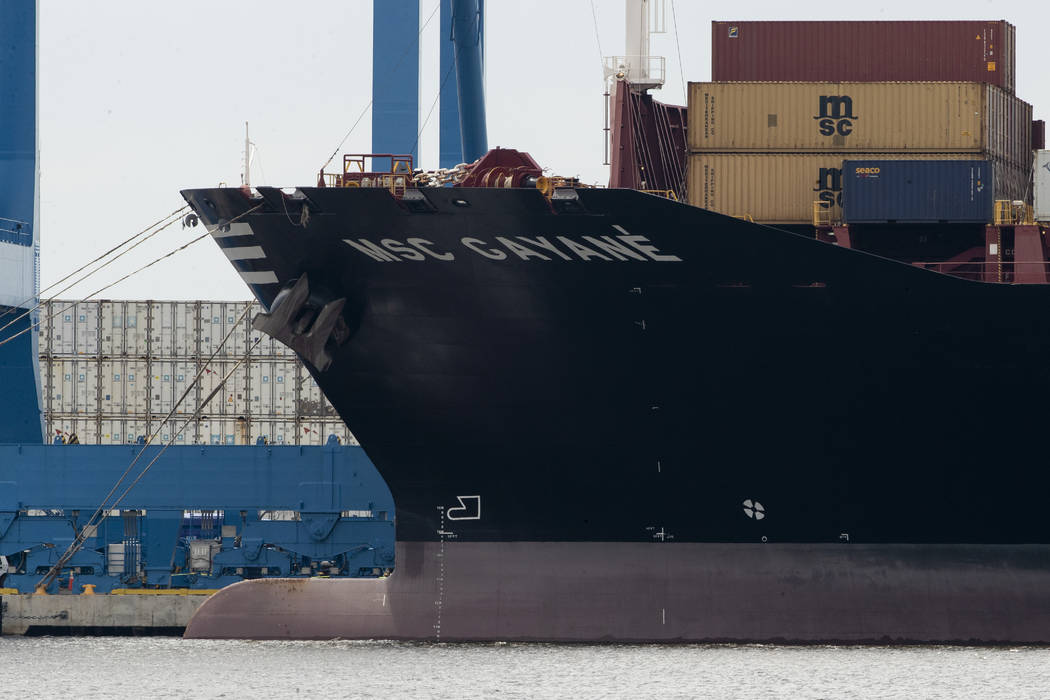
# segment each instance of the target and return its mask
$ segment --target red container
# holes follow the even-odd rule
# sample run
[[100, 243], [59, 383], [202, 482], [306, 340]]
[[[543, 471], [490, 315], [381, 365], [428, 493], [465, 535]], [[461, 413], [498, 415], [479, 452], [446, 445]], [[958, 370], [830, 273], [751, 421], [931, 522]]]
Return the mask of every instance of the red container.
[[1004, 20], [989, 21], [712, 21], [712, 81], [956, 81], [990, 83], [1012, 94], [1015, 89], [1015, 28]]

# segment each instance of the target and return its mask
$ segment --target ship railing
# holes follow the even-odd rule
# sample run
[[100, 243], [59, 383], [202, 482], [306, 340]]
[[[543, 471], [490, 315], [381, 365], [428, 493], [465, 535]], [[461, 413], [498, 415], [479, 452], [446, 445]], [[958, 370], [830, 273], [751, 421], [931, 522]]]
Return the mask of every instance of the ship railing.
[[608, 56], [603, 58], [603, 66], [605, 79], [614, 78], [618, 80], [625, 80], [636, 88], [662, 86], [665, 81], [665, 60], [664, 56], [636, 55], [627, 55], [623, 56]]
[[[413, 169], [413, 156], [406, 154], [375, 153], [377, 154], [344, 154], [342, 173], [328, 173], [321, 170], [318, 180], [318, 187], [353, 188], [385, 188], [396, 198], [402, 197], [407, 189], [415, 186], [416, 175]], [[389, 169], [375, 169], [377, 159], [389, 159]]]
[[0, 241], [25, 245], [32, 245], [33, 239], [31, 228], [27, 222], [18, 220], [0, 217]]
[[396, 175], [388, 173], [363, 173], [358, 177], [350, 177], [341, 174], [321, 173], [323, 180], [322, 187], [345, 188], [380, 188], [388, 190], [395, 198], [401, 198], [409, 187], [415, 186], [411, 175]]
[[834, 224], [832, 215], [832, 211], [827, 202], [819, 201], [813, 201], [812, 215], [813, 225], [818, 228], [831, 228]]
[[668, 189], [663, 190], [659, 189], [642, 189], [641, 192], [658, 196], [676, 201], [680, 201], [679, 200], [674, 190]]
[[990, 282], [1011, 283], [1045, 284], [1050, 283], [1050, 261], [1043, 260], [1025, 261], [1005, 261], [990, 260], [962, 262], [955, 261], [913, 262], [913, 266], [969, 280]]
[[994, 224], [998, 226], [1007, 225], [1035, 225], [1033, 207], [1021, 201], [1011, 200], [996, 200], [994, 203]]

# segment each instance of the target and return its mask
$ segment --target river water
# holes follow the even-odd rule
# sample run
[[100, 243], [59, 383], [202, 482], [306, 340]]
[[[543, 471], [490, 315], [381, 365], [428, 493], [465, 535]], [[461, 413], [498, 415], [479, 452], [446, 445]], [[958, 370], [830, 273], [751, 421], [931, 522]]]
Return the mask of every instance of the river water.
[[763, 645], [686, 645], [676, 646], [347, 642], [259, 642], [184, 640], [178, 638], [0, 637], [0, 685], [6, 697], [97, 698], [445, 698], [798, 698], [1050, 698], [1050, 648], [900, 647], [806, 647]]

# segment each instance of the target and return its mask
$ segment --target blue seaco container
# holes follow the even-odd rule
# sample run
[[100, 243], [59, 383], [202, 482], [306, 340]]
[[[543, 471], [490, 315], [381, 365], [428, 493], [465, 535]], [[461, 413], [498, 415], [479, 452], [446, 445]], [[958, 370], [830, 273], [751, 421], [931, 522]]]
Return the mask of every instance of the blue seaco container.
[[843, 216], [847, 224], [882, 223], [988, 223], [993, 220], [994, 206], [993, 164], [986, 160], [848, 160], [843, 162]]

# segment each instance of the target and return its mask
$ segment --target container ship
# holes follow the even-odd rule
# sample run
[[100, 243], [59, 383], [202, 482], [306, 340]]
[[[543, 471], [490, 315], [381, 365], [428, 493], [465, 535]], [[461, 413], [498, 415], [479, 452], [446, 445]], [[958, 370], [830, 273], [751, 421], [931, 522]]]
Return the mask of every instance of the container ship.
[[[1050, 323], [1042, 320], [1050, 298], [1046, 275], [1043, 230], [1030, 213], [1032, 109], [1013, 96], [1012, 58], [1012, 27], [1005, 23], [898, 23], [980, 53], [980, 77], [963, 61], [942, 62], [938, 73], [918, 55], [880, 71], [838, 67], [826, 73], [782, 73], [785, 61], [746, 62], [727, 47], [775, 53], [809, 23], [756, 23], [778, 43], [744, 23], [713, 23], [716, 83], [691, 85], [689, 109], [660, 104], [628, 83], [632, 70], [614, 71], [612, 188], [592, 188], [548, 175], [525, 153], [497, 148], [441, 185], [400, 156], [383, 171], [354, 156], [310, 188], [188, 189], [182, 193], [265, 309], [255, 325], [294, 349], [383, 475], [397, 504], [394, 574], [377, 580], [256, 580], [229, 586], [204, 603], [186, 629], [188, 637], [429, 639], [434, 640], [912, 642], [1044, 643], [1050, 640], [1050, 536], [1037, 498], [1050, 484], [1040, 467]], [[850, 36], [877, 37], [891, 23], [837, 23], [840, 47]], [[753, 179], [751, 199], [733, 200], [732, 178]], [[843, 191], [824, 196], [818, 182], [830, 169]], [[762, 130], [733, 115], [761, 102], [758, 118]], [[794, 168], [808, 185], [790, 197]], [[899, 126], [877, 126], [879, 110]]]

